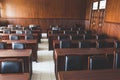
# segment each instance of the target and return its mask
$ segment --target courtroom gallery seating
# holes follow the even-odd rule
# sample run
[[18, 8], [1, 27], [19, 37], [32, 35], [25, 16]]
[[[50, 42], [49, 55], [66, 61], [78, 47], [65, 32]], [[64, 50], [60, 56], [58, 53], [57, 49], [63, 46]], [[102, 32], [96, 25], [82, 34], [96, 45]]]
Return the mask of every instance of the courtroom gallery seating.
[[96, 35], [92, 34], [84, 34], [84, 39], [87, 40], [93, 40], [91, 39], [96, 40]]
[[68, 30], [64, 31], [64, 34], [77, 34], [77, 31], [73, 31]]
[[22, 30], [16, 30], [16, 34], [24, 34], [24, 31]]
[[96, 48], [97, 46], [96, 45], [96, 41], [95, 41], [83, 40], [85, 41], [80, 41], [79, 44], [79, 48]]
[[2, 61], [1, 64], [1, 73], [4, 74], [9, 74], [12, 73], [10, 74], [17, 73], [22, 73], [23, 71], [23, 66], [21, 61], [13, 61], [5, 60], [7, 61]]
[[11, 30], [7, 29], [3, 30], [3, 33], [6, 34], [10, 34], [11, 32]]
[[27, 34], [25, 37], [25, 40], [33, 40], [34, 38], [35, 37], [31, 34]]
[[69, 40], [60, 40], [60, 48], [71, 48], [71, 41]]
[[104, 34], [101, 34], [97, 35], [97, 40], [100, 40], [106, 39], [110, 38], [106, 35]]
[[71, 40], [83, 40], [83, 38], [84, 40], [83, 35], [70, 35]]
[[117, 68], [115, 69], [120, 68], [120, 53], [115, 53], [114, 56], [114, 60], [115, 64], [114, 67]]
[[6, 47], [6, 42], [0, 42], [0, 49], [5, 49]]
[[32, 34], [32, 30], [24, 30], [24, 33], [27, 34]]
[[114, 41], [110, 41], [110, 42], [106, 40], [101, 40], [97, 41], [98, 43], [98, 48], [114, 48]]
[[104, 69], [112, 69], [113, 68], [113, 64], [112, 66], [107, 56], [103, 55], [95, 55], [93, 56], [88, 57], [88, 59], [89, 67], [87, 67], [91, 70]]
[[87, 71], [87, 66], [86, 65], [88, 64], [87, 59], [88, 61], [87, 56], [71, 55], [67, 55], [65, 58], [65, 71], [79, 70], [85, 70], [86, 69]]
[[52, 30], [51, 33], [54, 34], [63, 34], [63, 31], [56, 30]]
[[12, 42], [12, 49], [25, 49], [25, 44], [24, 43], [16, 42]]
[[77, 34], [85, 34], [85, 31], [83, 30], [79, 30], [81, 31], [77, 31]]
[[70, 39], [70, 36], [66, 35], [59, 35], [58, 38], [58, 40], [65, 40]]
[[19, 40], [19, 36], [17, 35], [9, 35], [9, 40]]
[[115, 48], [120, 48], [120, 41], [115, 41], [114, 44], [115, 44]]

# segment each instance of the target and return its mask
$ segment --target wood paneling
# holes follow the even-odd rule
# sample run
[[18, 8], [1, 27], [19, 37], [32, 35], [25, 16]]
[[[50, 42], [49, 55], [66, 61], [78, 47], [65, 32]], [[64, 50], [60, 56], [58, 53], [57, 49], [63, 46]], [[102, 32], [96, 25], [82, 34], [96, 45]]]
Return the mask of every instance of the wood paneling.
[[120, 0], [107, 0], [107, 7], [106, 12], [105, 21], [110, 22], [120, 23]]
[[91, 4], [92, 0], [87, 0], [87, 1], [86, 5], [87, 3], [86, 8], [86, 14], [85, 19], [90, 19], [90, 14]]
[[17, 25], [15, 24], [20, 24], [24, 26], [28, 26], [29, 24], [33, 24], [40, 25], [43, 32], [46, 32], [50, 25], [61, 25], [59, 24], [65, 25], [69, 25], [84, 23], [83, 21], [81, 23], [81, 20], [83, 20], [85, 19], [86, 5], [86, 1], [88, 0], [0, 0], [2, 4], [2, 18], [0, 18], [1, 21], [4, 21], [8, 23], [6, 24], [12, 24]]
[[47, 32], [47, 30], [50, 26], [51, 25], [59, 25], [72, 26], [76, 24], [81, 24], [84, 22], [79, 19], [66, 19], [60, 18], [62, 19], [58, 18], [60, 19], [56, 18], [51, 18], [53, 19], [50, 18], [46, 19], [48, 18], [44, 19], [35, 18], [37, 19], [30, 18], [32, 19], [27, 18], [29, 19], [25, 18], [20, 18], [22, 19], [15, 18], [17, 19], [13, 18], [12, 19], [8, 18], [10, 19], [6, 18], [2, 18], [2, 22], [3, 20], [5, 24], [5, 22], [8, 24], [12, 24], [16, 25], [17, 24], [21, 24], [23, 26], [28, 26], [29, 24], [33, 24], [40, 25], [42, 30], [42, 32]]
[[89, 30], [90, 28], [89, 29], [90, 25], [89, 27], [90, 23], [90, 21], [88, 20], [83, 21], [86, 23], [84, 23], [85, 25], [85, 29]]
[[104, 23], [104, 25], [102, 29], [102, 32], [110, 36], [111, 37], [112, 37], [116, 38], [120, 40], [120, 24], [114, 23]]
[[2, 17], [5, 18], [75, 18], [84, 19], [85, 17], [85, 6], [86, 0], [2, 0]]

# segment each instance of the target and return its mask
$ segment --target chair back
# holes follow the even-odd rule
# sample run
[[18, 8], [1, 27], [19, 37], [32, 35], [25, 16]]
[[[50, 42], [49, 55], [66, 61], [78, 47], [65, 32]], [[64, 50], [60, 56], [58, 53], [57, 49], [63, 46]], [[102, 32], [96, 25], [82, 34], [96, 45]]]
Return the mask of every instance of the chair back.
[[9, 74], [13, 73], [11, 74], [16, 73], [23, 73], [24, 72], [24, 68], [23, 65], [24, 67], [23, 61], [19, 60], [14, 61], [16, 60], [4, 60], [6, 61], [1, 61], [1, 73], [4, 74]]
[[117, 68], [115, 69], [120, 68], [120, 54], [118, 53], [114, 53], [114, 61], [115, 65], [114, 63], [114, 68]]
[[120, 41], [116, 41], [115, 44], [115, 48], [120, 48]]
[[19, 40], [19, 36], [17, 35], [9, 35], [9, 40]]
[[20, 49], [25, 49], [25, 44], [24, 43], [14, 42], [12, 44], [12, 49], [17, 49], [22, 50]]
[[102, 55], [98, 55], [96, 56], [92, 56], [88, 57], [89, 68], [90, 70], [103, 69], [110, 69], [111, 68], [112, 70], [113, 66], [113, 64], [112, 66], [108, 58], [106, 57], [108, 56]]
[[32, 34], [32, 30], [25, 30], [25, 34]]
[[80, 41], [79, 44], [79, 48], [96, 48], [96, 40], [95, 42], [89, 41], [87, 41], [83, 40], [85, 41]]
[[87, 69], [88, 65], [87, 67], [88, 61], [88, 57], [86, 56], [72, 55], [67, 55], [65, 58], [65, 71], [79, 70], [83, 70]]
[[33, 40], [34, 38], [34, 36], [29, 34], [30, 35], [26, 35], [25, 38], [25, 40]]
[[0, 42], [0, 49], [5, 49], [6, 47], [6, 42]]
[[85, 40], [92, 40], [92, 39], [96, 40], [96, 35], [90, 34], [85, 34], [84, 37]]
[[98, 42], [98, 48], [114, 48], [114, 42], [110, 42], [105, 40], [101, 40], [99, 41]]
[[2, 33], [6, 34], [10, 34], [11, 32], [11, 30], [6, 29], [2, 31], [4, 32]]
[[83, 35], [71, 35], [71, 40], [83, 40], [83, 38], [84, 40]]
[[71, 48], [71, 41], [69, 40], [60, 40], [60, 48]]
[[16, 30], [16, 34], [24, 34], [24, 31], [22, 30]]
[[58, 35], [58, 40], [65, 40], [69, 39], [70, 41], [70, 36], [66, 35], [60, 35], [59, 37]]

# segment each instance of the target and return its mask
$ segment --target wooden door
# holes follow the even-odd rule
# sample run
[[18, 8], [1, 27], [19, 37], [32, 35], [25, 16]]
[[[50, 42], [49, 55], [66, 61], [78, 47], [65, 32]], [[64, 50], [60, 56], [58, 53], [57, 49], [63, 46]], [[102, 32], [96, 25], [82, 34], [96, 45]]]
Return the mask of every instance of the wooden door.
[[106, 4], [106, 0], [93, 0], [92, 3], [91, 11], [90, 24], [90, 28], [93, 32], [94, 31], [98, 33], [101, 33], [102, 31], [102, 27], [104, 23], [104, 19]]

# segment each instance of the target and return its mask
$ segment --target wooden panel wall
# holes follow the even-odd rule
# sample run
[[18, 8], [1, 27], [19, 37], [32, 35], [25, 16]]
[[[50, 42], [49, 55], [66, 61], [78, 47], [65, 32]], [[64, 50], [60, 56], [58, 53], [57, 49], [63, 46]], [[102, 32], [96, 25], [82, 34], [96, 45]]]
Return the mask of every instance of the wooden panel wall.
[[112, 37], [116, 38], [120, 40], [120, 15], [119, 17], [120, 11], [120, 0], [107, 0], [106, 14], [105, 17], [105, 22], [102, 30], [103, 32], [104, 33]]
[[86, 0], [2, 0], [2, 17], [5, 18], [75, 18], [84, 19], [85, 15], [85, 6], [86, 6], [85, 4]]
[[104, 23], [104, 27], [102, 28], [102, 32], [110, 36], [111, 37], [115, 38], [120, 40], [120, 24], [114, 23]]
[[90, 10], [92, 3], [91, 5], [92, 0], [87, 0], [86, 7], [86, 14], [85, 19], [89, 20], [90, 18], [90, 12], [91, 8]]
[[86, 7], [86, 1], [88, 0], [0, 0], [2, 4], [2, 18], [0, 18], [1, 22], [3, 20], [7, 22], [8, 24], [12, 24], [17, 25], [15, 24], [20, 24], [24, 26], [28, 26], [30, 24], [35, 24], [40, 25], [44, 33], [49, 27], [49, 26], [53, 24], [53, 25], [57, 24], [68, 25], [78, 24], [82, 22], [80, 21], [85, 19]]
[[107, 7], [106, 12], [105, 21], [110, 22], [120, 23], [120, 0], [107, 0]]
[[22, 26], [28, 26], [29, 24], [33, 24], [40, 25], [42, 29], [42, 32], [47, 32], [47, 30], [50, 26], [51, 25], [64, 25], [70, 27], [68, 26], [73, 26], [75, 24], [79, 24], [84, 23], [79, 19], [65, 19], [61, 18], [61, 19], [56, 18], [55, 20], [55, 18], [51, 19], [46, 19], [48, 18], [44, 19], [40, 19], [38, 18], [34, 19], [20, 18], [22, 19], [15, 18], [17, 19], [13, 18], [11, 18], [7, 19], [9, 18], [5, 18], [1, 20], [5, 22], [4, 23], [6, 22], [8, 24], [14, 24], [14, 25], [18, 24], [22, 24]]
[[[102, 33], [109, 35], [111, 37], [112, 37], [116, 38], [120, 40], [120, 15], [119, 17], [120, 11], [120, 0], [107, 0], [106, 12], [105, 16], [105, 20], [104, 24], [102, 28]], [[85, 25], [88, 30], [89, 28], [89, 22], [90, 24], [89, 20], [85, 20]], [[90, 15], [90, 13], [88, 12], [87, 11], [86, 16]], [[86, 5], [89, 6], [93, 3], [90, 2], [91, 3]], [[90, 8], [91, 7], [87, 8], [89, 10]]]

